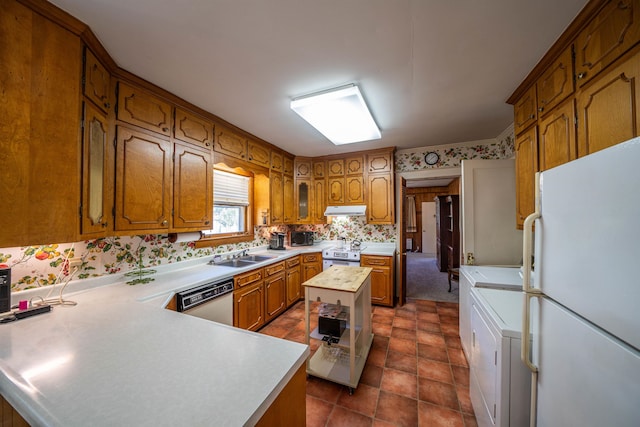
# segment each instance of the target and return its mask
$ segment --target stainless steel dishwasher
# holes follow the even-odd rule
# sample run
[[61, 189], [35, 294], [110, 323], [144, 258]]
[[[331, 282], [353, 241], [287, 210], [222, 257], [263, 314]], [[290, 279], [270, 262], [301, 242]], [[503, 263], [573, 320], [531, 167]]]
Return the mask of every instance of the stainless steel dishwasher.
[[233, 325], [233, 296], [234, 282], [233, 278], [229, 278], [218, 281], [211, 282], [177, 293], [177, 311], [189, 315], [229, 325]]

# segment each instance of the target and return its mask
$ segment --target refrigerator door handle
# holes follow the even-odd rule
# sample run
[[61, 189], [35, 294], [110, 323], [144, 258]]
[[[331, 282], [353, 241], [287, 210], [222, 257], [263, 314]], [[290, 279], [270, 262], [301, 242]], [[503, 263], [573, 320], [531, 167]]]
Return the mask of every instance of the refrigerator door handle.
[[533, 249], [532, 245], [533, 235], [533, 226], [536, 219], [540, 218], [540, 201], [539, 180], [540, 174], [538, 171], [535, 175], [535, 188], [534, 192], [535, 196], [534, 208], [534, 212], [527, 216], [523, 224], [523, 291], [527, 292], [531, 290], [532, 254]]
[[531, 371], [531, 390], [530, 413], [530, 427], [536, 427], [537, 423], [536, 415], [537, 407], [537, 385], [538, 367], [532, 363], [530, 347], [531, 342], [530, 321], [530, 300], [541, 296], [542, 294], [538, 289], [531, 289], [527, 292], [523, 293], [523, 323], [521, 343], [521, 358], [523, 362]]

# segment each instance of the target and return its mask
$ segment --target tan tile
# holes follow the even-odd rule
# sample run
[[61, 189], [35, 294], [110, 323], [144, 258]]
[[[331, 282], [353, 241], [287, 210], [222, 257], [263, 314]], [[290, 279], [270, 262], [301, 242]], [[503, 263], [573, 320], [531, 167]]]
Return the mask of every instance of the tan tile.
[[446, 351], [448, 352], [450, 363], [453, 365], [468, 367], [468, 363], [463, 351], [461, 348], [447, 348]]
[[394, 308], [386, 307], [376, 306], [374, 307], [373, 308], [373, 313], [376, 314], [390, 316], [395, 316], [395, 310]]
[[449, 358], [447, 353], [447, 349], [441, 346], [434, 346], [422, 343], [418, 343], [418, 354], [419, 358], [423, 358], [447, 363], [449, 362]]
[[452, 365], [451, 367], [456, 385], [460, 385], [464, 386], [469, 387], [469, 368], [458, 366]]
[[457, 323], [449, 324], [445, 323], [441, 323], [440, 326], [442, 334], [446, 335], [450, 335], [455, 337], [459, 337], [459, 326]]
[[434, 346], [440, 346], [445, 347], [445, 341], [444, 337], [440, 334], [436, 334], [419, 330], [417, 332], [417, 339], [419, 343], [427, 344]]
[[411, 319], [415, 319], [416, 317], [416, 311], [414, 310], [409, 310], [405, 308], [401, 308], [396, 310], [396, 317], [406, 318]]
[[440, 323], [434, 323], [426, 321], [418, 320], [417, 323], [417, 329], [420, 330], [439, 334], [442, 333], [440, 325]]
[[460, 404], [461, 411], [466, 414], [474, 414], [472, 404], [470, 398], [470, 392], [468, 386], [456, 386], [456, 390], [458, 399]]
[[325, 401], [316, 398], [307, 394], [306, 399], [306, 427], [324, 427], [334, 407], [334, 405]]
[[327, 425], [334, 427], [372, 427], [373, 419], [369, 417], [339, 406], [336, 406], [330, 416]]
[[341, 391], [342, 386], [338, 384], [315, 377], [309, 376], [307, 379], [306, 391], [307, 395], [310, 395], [316, 397], [332, 404], [336, 402], [340, 391]]
[[389, 337], [384, 336], [380, 335], [374, 335], [374, 336], [372, 344], [372, 348], [376, 348], [384, 350], [387, 350], [389, 342]]
[[427, 312], [419, 312], [418, 311], [417, 316], [418, 321], [422, 321], [426, 322], [435, 323], [439, 324], [441, 322], [437, 313]]
[[444, 336], [445, 341], [445, 345], [449, 348], [456, 348], [461, 349], [462, 347], [461, 342], [459, 336], [447, 335]]
[[465, 427], [464, 419], [460, 412], [443, 407], [420, 401], [419, 404], [419, 422], [418, 426], [423, 427]]
[[417, 400], [391, 393], [381, 390], [380, 393], [375, 418], [390, 422], [396, 426], [405, 427], [414, 427], [418, 425], [418, 417]]
[[446, 315], [439, 314], [440, 322], [441, 324], [445, 324], [458, 325], [459, 323], [459, 318], [456, 314], [456, 316]]
[[416, 328], [416, 320], [403, 318], [399, 317], [395, 317], [393, 322], [393, 326], [402, 328], [407, 329], [411, 329], [415, 330]]
[[372, 322], [372, 330], [375, 335], [390, 336], [392, 328], [392, 324], [386, 324], [378, 323], [374, 322], [373, 324]]
[[456, 390], [454, 385], [440, 382], [420, 377], [418, 377], [419, 400], [428, 402], [455, 410], [459, 410], [459, 405]]
[[371, 364], [377, 366], [383, 367], [385, 363], [387, 356], [387, 350], [380, 349], [376, 349], [378, 348], [369, 350], [369, 354], [367, 359], [366, 364]]
[[391, 337], [389, 343], [389, 352], [397, 352], [411, 355], [415, 356], [417, 353], [417, 347], [415, 339], [411, 340], [399, 338]]
[[364, 368], [360, 379], [360, 383], [363, 384], [378, 388], [380, 387], [383, 372], [383, 368], [381, 366], [377, 366], [367, 362]]
[[418, 361], [418, 375], [421, 377], [430, 379], [446, 383], [453, 384], [453, 376], [451, 370], [451, 366], [447, 363], [439, 362], [437, 361], [419, 358]]
[[395, 352], [390, 351], [387, 356], [386, 361], [384, 367], [400, 370], [414, 374], [418, 373], [417, 372], [417, 357], [401, 353]]
[[390, 316], [378, 314], [373, 314], [372, 317], [372, 322], [377, 323], [383, 324], [390, 325], [393, 323], [394, 316]]
[[343, 388], [338, 398], [337, 405], [341, 406], [369, 417], [373, 417], [377, 404], [380, 388], [367, 385], [361, 382], [350, 396], [348, 388]]
[[391, 337], [411, 340], [415, 342], [416, 340], [416, 331], [411, 329], [407, 329], [396, 327], [392, 327]]
[[382, 381], [380, 385], [380, 389], [408, 397], [413, 399], [417, 399], [417, 375], [389, 368], [385, 368], [382, 377]]

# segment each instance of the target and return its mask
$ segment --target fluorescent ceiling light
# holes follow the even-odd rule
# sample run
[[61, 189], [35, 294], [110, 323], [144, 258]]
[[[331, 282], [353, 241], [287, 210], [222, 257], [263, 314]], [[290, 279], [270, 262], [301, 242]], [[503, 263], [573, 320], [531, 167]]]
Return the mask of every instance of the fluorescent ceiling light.
[[291, 108], [310, 124], [336, 145], [346, 144], [377, 139], [381, 139], [381, 133], [373, 119], [357, 86], [352, 84], [297, 98], [291, 101]]

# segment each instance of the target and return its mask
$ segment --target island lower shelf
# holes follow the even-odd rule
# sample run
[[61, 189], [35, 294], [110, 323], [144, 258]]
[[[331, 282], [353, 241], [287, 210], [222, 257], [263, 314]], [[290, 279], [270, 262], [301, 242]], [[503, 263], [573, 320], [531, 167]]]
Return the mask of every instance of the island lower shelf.
[[354, 360], [352, 365], [351, 358], [351, 352], [340, 346], [322, 344], [310, 358], [307, 363], [307, 374], [320, 378], [326, 379], [352, 388], [356, 388], [364, 368], [373, 339], [373, 334], [369, 333], [363, 345], [360, 354], [354, 354]]

